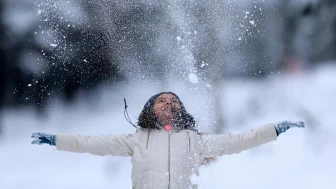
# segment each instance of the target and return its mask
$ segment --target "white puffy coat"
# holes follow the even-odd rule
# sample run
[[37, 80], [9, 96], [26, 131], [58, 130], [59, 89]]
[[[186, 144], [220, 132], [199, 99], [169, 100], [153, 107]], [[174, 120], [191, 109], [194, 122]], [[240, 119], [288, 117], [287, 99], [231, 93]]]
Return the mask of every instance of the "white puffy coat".
[[58, 150], [83, 153], [90, 153], [95, 155], [132, 156], [132, 188], [137, 189], [182, 189], [197, 188], [197, 186], [191, 183], [191, 178], [192, 174], [199, 175], [198, 170], [199, 166], [208, 158], [209, 158], [241, 152], [277, 139], [277, 135], [273, 124], [269, 124], [241, 134], [212, 135], [198, 134], [194, 131], [190, 130], [182, 130], [178, 132], [168, 132], [164, 130], [150, 130], [142, 128], [138, 129], [135, 134], [110, 135], [98, 136], [68, 135], [70, 134], [58, 134], [56, 140], [56, 146]]

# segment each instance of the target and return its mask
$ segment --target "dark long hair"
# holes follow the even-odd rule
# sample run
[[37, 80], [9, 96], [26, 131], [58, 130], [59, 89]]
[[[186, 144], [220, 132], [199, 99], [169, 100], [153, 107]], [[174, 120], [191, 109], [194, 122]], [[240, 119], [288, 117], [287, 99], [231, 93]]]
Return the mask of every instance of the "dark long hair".
[[138, 121], [138, 125], [143, 128], [152, 129], [161, 129], [161, 128], [158, 123], [158, 119], [155, 114], [154, 111], [154, 105], [155, 101], [160, 95], [165, 94], [171, 94], [175, 96], [180, 104], [182, 110], [178, 110], [175, 114], [176, 118], [173, 123], [174, 126], [177, 131], [183, 130], [185, 129], [198, 131], [195, 127], [196, 123], [193, 117], [193, 116], [188, 113], [187, 112], [183, 104], [179, 98], [175, 93], [171, 92], [161, 92], [151, 97], [146, 103], [142, 111], [139, 116]]

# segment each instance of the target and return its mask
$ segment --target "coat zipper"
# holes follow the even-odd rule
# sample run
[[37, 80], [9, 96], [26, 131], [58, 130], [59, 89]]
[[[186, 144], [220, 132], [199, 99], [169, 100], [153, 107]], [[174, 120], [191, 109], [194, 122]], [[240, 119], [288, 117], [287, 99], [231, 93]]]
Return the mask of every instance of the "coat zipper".
[[150, 129], [148, 129], [148, 132], [146, 146], [146, 151], [148, 148], [149, 139], [150, 133]]
[[187, 132], [188, 136], [188, 147], [190, 153], [191, 146], [190, 135], [189, 131]]
[[171, 180], [170, 174], [170, 170], [171, 172], [170, 167], [170, 132], [168, 132], [168, 189], [170, 189], [170, 178]]

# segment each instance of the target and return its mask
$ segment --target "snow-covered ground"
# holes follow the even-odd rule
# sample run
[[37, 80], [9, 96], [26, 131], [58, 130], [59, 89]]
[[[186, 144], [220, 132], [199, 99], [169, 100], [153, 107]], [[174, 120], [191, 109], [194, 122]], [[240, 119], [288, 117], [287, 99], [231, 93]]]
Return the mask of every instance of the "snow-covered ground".
[[[308, 72], [304, 72], [294, 75], [278, 75], [261, 80], [233, 80], [225, 83], [223, 101], [224, 112], [229, 126], [225, 133], [231, 132], [238, 133], [266, 123], [284, 120], [302, 120], [306, 122], [306, 129], [292, 129], [281, 135], [277, 141], [239, 154], [221, 157], [216, 162], [201, 168], [201, 178], [195, 181], [200, 184], [200, 188], [215, 189], [229, 188], [240, 189], [314, 189], [318, 188], [329, 189], [335, 189], [336, 169], [336, 115], [336, 64], [324, 66]], [[135, 121], [143, 106], [150, 96], [160, 91], [158, 88], [138, 84], [132, 87], [110, 88], [102, 88], [94, 98], [84, 99], [79, 96], [77, 102], [72, 105], [63, 105], [55, 103], [47, 114], [41, 116], [29, 109], [23, 110], [6, 110], [3, 114], [4, 135], [0, 140], [0, 189], [7, 189], [72, 189], [76, 188], [87, 189], [131, 188], [131, 167], [130, 158], [113, 157], [109, 156], [103, 157], [86, 154], [79, 154], [56, 151], [55, 147], [31, 145], [31, 133], [36, 132], [57, 133], [61, 132], [97, 135], [111, 133], [134, 133], [134, 128], [126, 122], [123, 116], [123, 98], [126, 97], [128, 101], [130, 117]], [[200, 129], [207, 130], [212, 121], [205, 116], [210, 110], [203, 105], [207, 97], [200, 91], [183, 91], [177, 87], [168, 88], [177, 93], [184, 103], [188, 111], [192, 113], [199, 122]]]

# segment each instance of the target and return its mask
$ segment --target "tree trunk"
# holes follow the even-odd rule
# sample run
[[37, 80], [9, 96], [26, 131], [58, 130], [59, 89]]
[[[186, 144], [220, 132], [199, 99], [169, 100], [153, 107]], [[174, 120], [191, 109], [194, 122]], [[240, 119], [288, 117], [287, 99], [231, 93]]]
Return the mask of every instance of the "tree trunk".
[[5, 65], [4, 54], [5, 56], [4, 49], [4, 32], [3, 15], [3, 1], [0, 1], [0, 136], [2, 133], [2, 125], [1, 114], [4, 103], [5, 89]]

